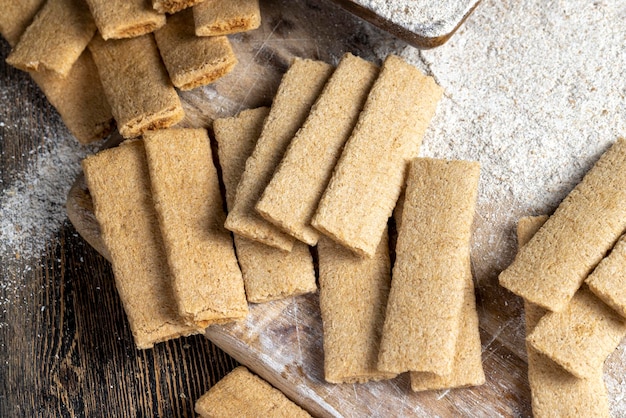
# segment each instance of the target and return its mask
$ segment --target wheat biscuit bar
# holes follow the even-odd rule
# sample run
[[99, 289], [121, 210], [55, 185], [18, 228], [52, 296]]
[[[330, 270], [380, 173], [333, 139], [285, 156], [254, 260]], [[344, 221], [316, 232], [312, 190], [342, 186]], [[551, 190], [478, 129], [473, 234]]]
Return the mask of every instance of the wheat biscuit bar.
[[478, 386], [484, 384], [486, 380], [481, 358], [482, 350], [479, 327], [471, 268], [471, 265], [467, 264], [465, 276], [466, 280], [464, 288], [463, 304], [461, 312], [461, 321], [457, 339], [451, 373], [443, 375], [427, 372], [410, 372], [412, 391], [421, 391]]
[[[312, 257], [307, 245], [295, 241], [292, 251], [288, 253], [255, 241], [250, 240], [235, 234], [234, 238], [237, 256], [243, 276], [248, 302], [259, 303], [312, 292], [317, 289]], [[218, 153], [226, 195], [227, 207], [232, 207], [236, 189], [244, 170], [246, 160], [251, 154], [262, 129], [264, 121], [269, 111], [268, 107], [242, 111], [236, 117], [216, 119], [212, 125], [218, 145]]]
[[223, 226], [225, 215], [222, 204], [217, 170], [213, 164], [209, 137], [205, 129], [172, 129], [145, 132], [144, 138], [153, 196], [172, 278], [172, 284], [180, 315], [189, 323], [203, 328], [211, 324], [228, 322], [244, 318], [248, 312], [242, 276], [236, 258], [231, 235]]
[[264, 219], [255, 211], [254, 207], [271, 178], [272, 174], [282, 158], [289, 143], [306, 118], [311, 108], [333, 70], [332, 66], [320, 61], [296, 58], [282, 79], [261, 133], [253, 152], [246, 162], [245, 170], [237, 187], [234, 203], [227, 217], [226, 228], [237, 234], [286, 251], [291, 251], [295, 239]]
[[67, 76], [73, 65], [85, 49], [96, 31], [96, 25], [84, 0], [48, 0], [37, 13], [32, 22], [25, 30], [5, 61], [11, 65], [25, 71], [49, 71], [63, 78]]
[[259, 4], [259, 0], [205, 0], [193, 7], [193, 11], [195, 24], [195, 32], [197, 36], [212, 36], [225, 35], [252, 30], [258, 28], [261, 23], [261, 16]]
[[380, 370], [398, 373], [408, 371], [432, 373], [441, 376], [451, 375], [455, 361], [457, 340], [461, 327], [461, 319], [470, 272], [470, 248], [471, 228], [474, 216], [480, 170], [479, 164], [474, 162], [437, 160], [425, 158], [415, 158], [410, 164], [401, 223], [396, 248], [396, 258], [392, 274], [392, 282], [383, 330], [378, 366]]
[[332, 383], [364, 383], [368, 381], [390, 379], [397, 374], [378, 370], [377, 364], [381, 335], [391, 278], [391, 268], [387, 233], [385, 232], [374, 256], [368, 259], [362, 258], [328, 238], [322, 237], [318, 243], [320, 297], [320, 307], [323, 327], [324, 371], [325, 381]]
[[200, 328], [187, 326], [179, 316], [171, 284], [171, 278], [150, 190], [150, 183], [144, 147], [142, 141], [135, 140], [124, 143], [118, 147], [105, 150], [86, 158], [82, 163], [87, 184], [94, 203], [94, 211], [100, 227], [102, 238], [110, 254], [117, 289], [129, 322], [137, 348], [142, 349], [149, 348], [159, 342], [185, 335], [200, 333]]
[[573, 375], [579, 378], [592, 378], [603, 366], [605, 359], [615, 350], [626, 333], [626, 324], [622, 317], [596, 297], [587, 287], [583, 286], [575, 294], [565, 308], [559, 312], [550, 312], [542, 318], [532, 332], [527, 337], [528, 343], [535, 349], [548, 357]]
[[251, 373], [243, 366], [239, 366], [214, 385], [211, 389], [196, 401], [195, 412], [204, 418], [250, 418], [265, 417], [288, 418], [310, 418], [309, 414], [290, 400], [281, 392], [259, 377]]
[[233, 69], [237, 62], [229, 40], [226, 36], [205, 37], [197, 37], [194, 32], [193, 12], [189, 9], [168, 17], [166, 25], [155, 32], [155, 38], [162, 58], [174, 86], [182, 90], [188, 90], [211, 83], [227, 74]]
[[86, 0], [93, 16], [97, 27], [103, 39], [117, 39], [135, 37], [149, 33], [163, 26], [166, 21], [165, 15], [154, 10], [152, 7], [150, 0]]
[[[602, 374], [602, 368], [596, 370], [595, 376], [585, 379], [579, 379], [572, 375], [547, 357], [535, 350], [531, 345], [527, 343], [528, 365], [528, 374], [531, 391], [531, 396], [533, 416], [538, 418], [551, 417], [573, 417], [577, 416], [598, 417], [609, 417], [608, 397]], [[547, 216], [521, 218], [518, 223], [517, 234], [518, 244], [520, 248], [527, 243], [548, 218]], [[547, 313], [546, 309], [525, 301], [524, 308], [526, 335], [531, 333], [541, 318]]]
[[[98, 73], [89, 51], [85, 49], [64, 80], [53, 74], [46, 72], [41, 73], [29, 72], [33, 80], [37, 83], [52, 105], [56, 108], [65, 124], [74, 137], [81, 143], [86, 144], [106, 137], [112, 130], [113, 118], [110, 107], [106, 99]], [[0, 10], [4, 10], [0, 15], [0, 32], [7, 40], [11, 46], [15, 45], [24, 30], [30, 23], [43, 2], [39, 0], [27, 0], [19, 2], [4, 0], [0, 0]]]
[[362, 109], [368, 93], [378, 73], [378, 68], [373, 64], [348, 53], [343, 57], [324, 88], [303, 125], [292, 140], [282, 160], [256, 206], [256, 210], [265, 218], [301, 241], [314, 246], [319, 238], [319, 232], [309, 225], [320, 198], [327, 185], [345, 142], [348, 138]]
[[599, 298], [622, 316], [626, 318], [626, 235], [623, 234], [611, 251], [598, 265], [586, 279], [586, 282], [592, 292]]
[[23, 0], [19, 1], [11, 0], [0, 0], [0, 10], [3, 10], [0, 14], [0, 35], [4, 37], [12, 48], [18, 43], [18, 42], [25, 29], [30, 25], [34, 17], [46, 0]]
[[94, 58], [107, 98], [109, 102], [120, 133], [125, 138], [134, 138], [151, 129], [163, 129], [176, 124], [183, 118], [184, 112], [178, 96], [161, 61], [153, 36], [149, 34], [134, 38], [104, 41], [98, 33], [89, 46]]
[[372, 257], [397, 200], [405, 178], [408, 162], [417, 156], [422, 137], [434, 113], [443, 91], [432, 78], [426, 76], [397, 56], [391, 55], [384, 62], [380, 73], [369, 94], [363, 110], [334, 170], [329, 183], [320, 200], [319, 205], [312, 220], [312, 226], [341, 244], [364, 256]]
[[518, 253], [512, 264], [500, 274], [499, 279], [501, 285], [532, 303], [537, 304], [551, 311], [559, 311], [564, 309], [571, 298], [589, 274], [612, 247], [626, 229], [626, 139], [619, 139], [612, 147], [605, 152], [579, 183], [560, 204], [555, 212], [544, 225]]
[[161, 13], [175, 14], [180, 11], [191, 7], [206, 0], [152, 0], [153, 9]]

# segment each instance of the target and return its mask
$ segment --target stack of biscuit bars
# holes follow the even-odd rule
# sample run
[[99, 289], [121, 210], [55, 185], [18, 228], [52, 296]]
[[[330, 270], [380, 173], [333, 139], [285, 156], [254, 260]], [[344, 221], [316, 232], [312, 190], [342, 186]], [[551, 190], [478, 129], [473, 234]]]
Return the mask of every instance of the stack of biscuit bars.
[[[549, 218], [523, 219], [519, 223], [520, 248], [514, 262], [500, 274], [500, 284], [524, 298], [527, 322], [527, 345], [529, 353], [529, 376], [533, 398], [533, 412], [538, 416], [554, 416], [554, 411], [576, 411], [577, 416], [608, 416], [606, 393], [602, 379], [603, 363], [626, 335], [626, 324], [622, 285], [626, 280], [626, 267], [623, 235], [626, 231], [626, 140], [620, 138], [601, 157]], [[572, 416], [565, 412], [561, 416]]]
[[[243, 0], [225, 2], [209, 0], [0, 0], [0, 32], [13, 48], [7, 59], [8, 64], [29, 72], [58, 111], [69, 130], [80, 143], [89, 143], [108, 136], [115, 121], [122, 136], [128, 139], [138, 137], [148, 130], [166, 128], [177, 124], [185, 116], [175, 88], [187, 90], [211, 83], [232, 71], [237, 61], [229, 41], [224, 35], [258, 28], [261, 22], [259, 0]], [[219, 31], [206, 29], [218, 27]]]

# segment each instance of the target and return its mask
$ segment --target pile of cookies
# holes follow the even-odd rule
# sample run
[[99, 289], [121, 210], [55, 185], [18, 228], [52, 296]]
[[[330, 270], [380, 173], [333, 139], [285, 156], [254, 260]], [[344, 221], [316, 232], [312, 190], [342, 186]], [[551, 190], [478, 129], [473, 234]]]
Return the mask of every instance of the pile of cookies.
[[518, 239], [520, 246], [516, 259], [500, 276], [500, 284], [525, 299], [528, 359], [533, 412], [539, 416], [609, 416], [608, 400], [603, 378], [603, 363], [626, 335], [626, 235], [622, 235], [626, 229], [626, 140], [620, 139], [608, 150], [563, 201], [551, 217], [523, 218], [518, 224]]
[[210, 83], [230, 72], [237, 62], [226, 34], [256, 29], [260, 24], [259, 0], [26, 0], [22, 1], [2, 0], [0, 5], [3, 12], [0, 18], [0, 32], [13, 48], [7, 59], [8, 64], [29, 72], [59, 113], [71, 133], [82, 143], [88, 143], [105, 137], [111, 132], [114, 119], [119, 131], [125, 138], [135, 138], [150, 129], [166, 128], [180, 121], [185, 115], [175, 89], [186, 90]]

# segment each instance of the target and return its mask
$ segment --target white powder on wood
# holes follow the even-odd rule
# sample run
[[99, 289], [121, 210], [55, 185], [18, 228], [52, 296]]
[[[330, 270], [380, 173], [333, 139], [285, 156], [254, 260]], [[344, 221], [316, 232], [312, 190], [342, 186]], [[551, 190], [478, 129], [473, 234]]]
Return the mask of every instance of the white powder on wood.
[[414, 33], [427, 37], [437, 37], [446, 35], [454, 29], [475, 4], [477, 0], [433, 0], [429, 1], [407, 0], [394, 1], [384, 0], [351, 0], [355, 3], [373, 12], [380, 17]]

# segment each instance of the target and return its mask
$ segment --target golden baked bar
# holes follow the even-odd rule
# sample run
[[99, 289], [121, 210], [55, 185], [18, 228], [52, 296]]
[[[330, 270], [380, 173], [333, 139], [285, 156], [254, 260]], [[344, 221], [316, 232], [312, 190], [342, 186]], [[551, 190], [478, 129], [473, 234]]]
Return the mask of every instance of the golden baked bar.
[[34, 17], [46, 0], [22, 0], [18, 1], [12, 0], [0, 0], [0, 9], [3, 13], [0, 13], [0, 35], [4, 37], [12, 48], [14, 47], [25, 30], [31, 23]]
[[605, 360], [617, 347], [626, 334], [626, 324], [623, 318], [601, 301], [587, 287], [581, 287], [562, 311], [558, 312], [550, 312], [543, 316], [532, 332], [527, 337], [528, 343], [535, 349], [548, 357], [573, 375], [579, 378], [591, 378], [601, 370]]
[[463, 310], [469, 285], [471, 279], [470, 250], [471, 228], [474, 216], [480, 170], [478, 162], [450, 161], [421, 158], [416, 158], [410, 164], [401, 223], [398, 235], [391, 287], [384, 326], [378, 365], [380, 370], [397, 373], [408, 371], [427, 372], [442, 376], [448, 376], [453, 372], [458, 337], [461, 327]]
[[[587, 379], [580, 379], [575, 377], [544, 355], [535, 350], [531, 345], [527, 343], [528, 363], [528, 375], [531, 391], [533, 416], [537, 418], [562, 417], [610, 417], [607, 392], [603, 379], [603, 372], [602, 368], [597, 369], [593, 375]], [[519, 248], [526, 244], [547, 219], [547, 215], [540, 217], [528, 217], [520, 219], [517, 230]], [[548, 311], [529, 302], [525, 302], [524, 306], [526, 330], [526, 335], [531, 334], [539, 321]]]
[[182, 90], [188, 90], [211, 83], [229, 73], [234, 67], [237, 61], [229, 40], [226, 36], [207, 37], [197, 37], [194, 32], [193, 12], [189, 9], [167, 17], [167, 25], [155, 32], [155, 38], [162, 58], [174, 86]]
[[286, 251], [291, 251], [295, 239], [264, 219], [256, 212], [254, 207], [283, 156], [291, 140], [306, 118], [312, 106], [316, 100], [333, 70], [332, 66], [323, 62], [296, 58], [282, 79], [260, 136], [253, 152], [246, 162], [245, 170], [238, 185], [234, 202], [226, 221], [226, 228], [240, 235]]
[[[259, 303], [280, 299], [305, 293], [314, 292], [317, 288], [312, 257], [307, 245], [295, 241], [292, 251], [288, 253], [255, 241], [250, 240], [235, 234], [234, 238], [237, 255], [243, 276], [248, 302]], [[232, 207], [236, 189], [244, 170], [247, 158], [251, 155], [262, 129], [264, 121], [269, 112], [269, 108], [258, 108], [244, 111], [234, 117], [214, 120], [213, 128], [218, 145], [218, 153], [226, 195], [227, 207]]]
[[166, 13], [173, 14], [178, 12], [184, 9], [191, 7], [204, 1], [205, 0], [152, 0], [153, 8], [157, 11], [161, 13]]
[[150, 183], [144, 147], [142, 141], [135, 140], [124, 143], [118, 147], [105, 150], [86, 158], [82, 163], [88, 188], [93, 200], [94, 212], [100, 226], [102, 239], [110, 253], [116, 286], [130, 325], [138, 349], [150, 348], [156, 343], [181, 336], [199, 333], [201, 328], [187, 326], [179, 316], [172, 287], [171, 277], [150, 190]]
[[[112, 130], [113, 118], [110, 107], [106, 99], [99, 76], [91, 55], [86, 49], [75, 63], [65, 79], [59, 78], [55, 74], [30, 72], [29, 73], [42, 90], [52, 105], [56, 108], [65, 124], [74, 137], [81, 143], [86, 144], [106, 137]], [[22, 33], [32, 20], [43, 1], [39, 0], [26, 0], [18, 2], [10, 0], [0, 0], [0, 26], [0, 32], [7, 40], [11, 46], [15, 45]]]
[[40, 72], [49, 71], [63, 78], [68, 75], [73, 65], [78, 59], [87, 46], [96, 31], [96, 26], [86, 3], [82, 0], [47, 0], [44, 5], [24, 32], [6, 60], [11, 65], [24, 71], [31, 70]]
[[145, 132], [144, 139], [153, 197], [172, 277], [172, 284], [180, 315], [190, 324], [203, 328], [211, 324], [228, 322], [244, 318], [248, 312], [242, 276], [236, 258], [231, 235], [223, 226], [225, 215], [222, 204], [217, 171], [213, 163], [208, 135], [205, 129], [167, 129]]
[[623, 234], [611, 251], [598, 265], [590, 275], [586, 278], [586, 282], [592, 292], [599, 298], [622, 316], [626, 318], [626, 235]]
[[104, 41], [100, 35], [96, 35], [90, 44], [90, 48], [97, 66], [106, 96], [110, 104], [121, 135], [126, 138], [136, 137], [151, 129], [163, 129], [176, 124], [183, 118], [184, 112], [177, 94], [161, 61], [154, 38], [150, 33], [136, 38]]
[[501, 285], [532, 303], [553, 311], [562, 311], [588, 275], [615, 243], [626, 229], [626, 156], [626, 139], [620, 139], [601, 157], [580, 182], [561, 203], [555, 212], [544, 225], [518, 253], [512, 264], [500, 274], [499, 279]]
[[201, 36], [212, 36], [225, 35], [252, 30], [258, 28], [261, 23], [261, 16], [259, 4], [259, 0], [205, 0], [193, 8], [196, 35]]
[[354, 127], [365, 102], [368, 93], [378, 73], [378, 68], [373, 64], [348, 53], [343, 57], [324, 88], [303, 125], [292, 140], [284, 156], [256, 206], [256, 210], [265, 218], [301, 241], [313, 246], [317, 243], [320, 233], [310, 225], [311, 220], [345, 143]]
[[217, 383], [196, 402], [194, 411], [204, 418], [256, 418], [260, 417], [285, 418], [310, 418], [309, 414], [291, 401], [282, 393], [257, 376], [252, 374], [245, 367], [239, 366]]
[[388, 239], [386, 232], [374, 256], [369, 259], [361, 258], [328, 238], [322, 237], [318, 244], [319, 263], [320, 305], [323, 326], [324, 370], [325, 380], [331, 383], [362, 383], [372, 380], [392, 379], [397, 374], [379, 371], [377, 366], [381, 335], [391, 278]]
[[335, 168], [327, 188], [322, 197], [312, 221], [312, 226], [336, 241], [363, 256], [369, 257], [373, 255], [395, 205], [404, 181], [409, 161], [417, 156], [423, 135], [434, 113], [443, 91], [432, 78], [426, 76], [397, 56], [390, 55], [384, 62], [380, 74], [370, 92], [363, 110]]
[[115, 39], [135, 37], [149, 33], [163, 26], [166, 21], [165, 15], [154, 10], [151, 5], [150, 0], [86, 0], [93, 16], [97, 27], [103, 39]]

